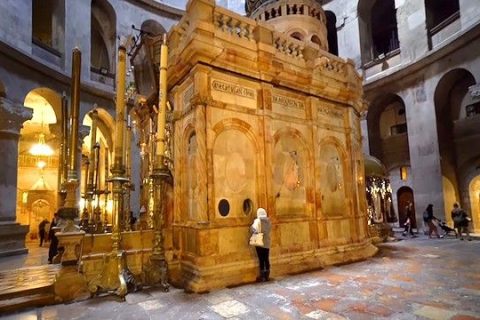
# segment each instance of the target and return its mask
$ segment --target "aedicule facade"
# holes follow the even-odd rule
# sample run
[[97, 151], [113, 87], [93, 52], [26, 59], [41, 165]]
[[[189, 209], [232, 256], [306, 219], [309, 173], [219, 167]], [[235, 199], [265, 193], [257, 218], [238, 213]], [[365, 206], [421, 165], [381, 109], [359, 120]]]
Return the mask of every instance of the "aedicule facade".
[[295, 39], [275, 30], [274, 26], [243, 17], [215, 5], [214, 1], [198, 0], [189, 2], [186, 15], [170, 33], [169, 84], [175, 111], [174, 130], [174, 210], [172, 228], [172, 251], [168, 254], [172, 281], [182, 285], [188, 290], [201, 291], [255, 280], [257, 266], [253, 248], [248, 245], [249, 227], [259, 206], [266, 209], [273, 223], [271, 257], [273, 276], [309, 270], [327, 265], [365, 259], [377, 251], [368, 239], [359, 112], [363, 109], [361, 81], [352, 63], [331, 55], [314, 43]]

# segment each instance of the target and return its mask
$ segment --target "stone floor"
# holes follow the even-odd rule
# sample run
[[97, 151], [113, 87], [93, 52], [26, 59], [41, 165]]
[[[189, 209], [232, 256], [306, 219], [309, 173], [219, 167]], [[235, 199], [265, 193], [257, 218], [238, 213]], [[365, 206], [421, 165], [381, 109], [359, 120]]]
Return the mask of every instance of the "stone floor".
[[30, 241], [25, 244], [30, 253], [22, 255], [5, 257], [0, 257], [0, 270], [8, 270], [26, 267], [31, 267], [44, 265], [48, 263], [48, 252], [49, 242], [40, 247], [38, 241]]
[[480, 264], [480, 240], [462, 241], [450, 238], [440, 239], [431, 239], [422, 236], [415, 238], [381, 245], [380, 253], [370, 260], [277, 279], [267, 283], [245, 285], [204, 294], [187, 294], [179, 289], [173, 289], [167, 294], [155, 289], [128, 295], [125, 303], [112, 296], [108, 296], [76, 303], [44, 307], [9, 316], [1, 319], [143, 319], [199, 319], [351, 319], [480, 319], [480, 274], [477, 269]]

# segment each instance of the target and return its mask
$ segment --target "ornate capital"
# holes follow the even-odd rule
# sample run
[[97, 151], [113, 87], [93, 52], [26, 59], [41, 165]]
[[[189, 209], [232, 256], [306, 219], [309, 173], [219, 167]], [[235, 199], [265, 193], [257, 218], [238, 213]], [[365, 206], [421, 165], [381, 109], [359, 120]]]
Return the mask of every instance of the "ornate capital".
[[14, 134], [19, 134], [24, 122], [33, 118], [33, 109], [24, 106], [20, 104], [14, 102], [4, 97], [0, 97], [0, 132], [4, 132]]

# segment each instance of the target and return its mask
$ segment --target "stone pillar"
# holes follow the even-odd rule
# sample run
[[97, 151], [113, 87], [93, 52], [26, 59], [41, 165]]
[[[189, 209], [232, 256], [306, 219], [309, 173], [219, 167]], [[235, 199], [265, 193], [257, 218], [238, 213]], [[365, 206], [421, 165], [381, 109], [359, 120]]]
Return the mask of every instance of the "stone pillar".
[[25, 247], [25, 237], [28, 230], [28, 226], [16, 223], [16, 206], [17, 184], [18, 154], [18, 143], [21, 129], [25, 121], [31, 119], [33, 115], [33, 110], [14, 103], [6, 98], [0, 97], [0, 152], [2, 156], [0, 160], [0, 177], [0, 257], [3, 256], [27, 253], [28, 251]]

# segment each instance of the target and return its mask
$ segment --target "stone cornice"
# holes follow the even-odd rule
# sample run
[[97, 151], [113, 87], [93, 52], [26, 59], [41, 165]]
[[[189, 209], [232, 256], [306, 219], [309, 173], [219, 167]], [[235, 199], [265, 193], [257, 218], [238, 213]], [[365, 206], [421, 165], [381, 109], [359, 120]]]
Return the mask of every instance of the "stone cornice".
[[373, 75], [371, 80], [367, 79], [364, 83], [364, 90], [367, 94], [368, 91], [374, 90], [382, 86], [391, 84], [414, 74], [418, 72], [457, 50], [479, 38], [480, 38], [480, 22], [479, 22], [457, 36], [457, 38], [438, 49], [428, 52], [418, 59], [408, 64], [400, 66], [402, 67], [390, 73], [386, 73], [383, 75]]
[[[59, 69], [51, 67], [45, 64], [23, 51], [19, 50], [0, 40], [0, 57], [3, 55], [35, 71], [40, 73], [48, 78], [56, 80], [61, 84], [69, 87], [71, 84], [71, 77]], [[108, 92], [97, 88], [92, 85], [81, 82], [81, 91], [103, 99], [112, 100], [114, 96], [112, 87], [112, 92]]]

